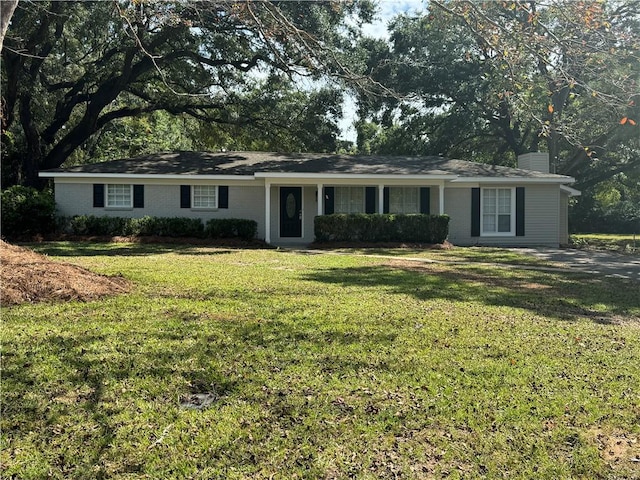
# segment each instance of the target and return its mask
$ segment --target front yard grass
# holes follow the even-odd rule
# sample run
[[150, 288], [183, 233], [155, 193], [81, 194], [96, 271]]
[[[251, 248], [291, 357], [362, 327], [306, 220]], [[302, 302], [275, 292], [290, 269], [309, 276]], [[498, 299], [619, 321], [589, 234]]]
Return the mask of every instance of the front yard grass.
[[[2, 478], [161, 478], [236, 479], [243, 478], [602, 478], [640, 478], [640, 283], [631, 280], [481, 265], [429, 264], [397, 259], [295, 253], [272, 250], [240, 250], [157, 245], [45, 243], [32, 248], [103, 274], [123, 275], [137, 284], [130, 294], [87, 303], [25, 305], [2, 310]], [[205, 408], [188, 408], [204, 397], [212, 403]]]
[[572, 244], [579, 248], [606, 250], [615, 251], [620, 253], [633, 254], [640, 254], [640, 234], [572, 234], [570, 240]]

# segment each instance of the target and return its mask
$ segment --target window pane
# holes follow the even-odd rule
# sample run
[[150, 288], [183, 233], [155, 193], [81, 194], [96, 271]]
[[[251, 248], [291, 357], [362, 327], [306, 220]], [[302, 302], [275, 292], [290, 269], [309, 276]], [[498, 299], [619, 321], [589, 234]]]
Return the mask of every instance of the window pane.
[[483, 215], [483, 231], [486, 232], [495, 232], [496, 230], [496, 217], [493, 215]]
[[107, 184], [107, 207], [131, 207], [132, 204], [131, 199], [131, 185], [123, 184]]
[[364, 213], [364, 187], [335, 187], [334, 194], [334, 213]]
[[217, 186], [201, 185], [193, 186], [193, 208], [217, 208]]
[[498, 213], [503, 214], [507, 214], [511, 213], [511, 189], [502, 189], [498, 191]]
[[414, 187], [389, 187], [389, 213], [404, 214], [419, 213], [419, 202], [418, 189]]
[[348, 187], [336, 187], [334, 191], [334, 211], [337, 213], [348, 213], [349, 207], [349, 200]]
[[488, 214], [494, 214], [496, 211], [496, 189], [486, 189], [482, 192], [484, 193], [483, 204], [483, 213]]
[[389, 187], [389, 213], [402, 213], [402, 188]]
[[350, 200], [350, 213], [364, 213], [364, 188], [356, 187], [351, 187], [350, 190], [351, 197]]
[[408, 214], [419, 213], [418, 188], [403, 188], [404, 206], [403, 213]]
[[511, 228], [511, 216], [509, 215], [498, 215], [498, 231], [501, 232], [510, 232]]
[[486, 233], [512, 233], [512, 189], [508, 188], [501, 188], [499, 189], [492, 188], [488, 189], [483, 189], [482, 206], [482, 231]]

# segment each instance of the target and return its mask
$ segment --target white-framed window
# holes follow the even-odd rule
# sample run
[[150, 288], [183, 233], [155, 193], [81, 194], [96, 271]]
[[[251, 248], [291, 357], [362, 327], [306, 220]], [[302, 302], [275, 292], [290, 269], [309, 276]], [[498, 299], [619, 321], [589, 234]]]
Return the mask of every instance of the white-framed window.
[[481, 198], [481, 235], [490, 236], [511, 236], [515, 235], [515, 188], [483, 188]]
[[194, 185], [192, 188], [192, 208], [214, 209], [218, 208], [218, 186], [204, 185]]
[[420, 213], [420, 204], [419, 189], [415, 187], [389, 187], [389, 213], [396, 214], [411, 214]]
[[335, 187], [334, 194], [334, 213], [365, 213], [365, 187]]
[[133, 186], [130, 184], [107, 184], [106, 193], [106, 208], [133, 208], [133, 192], [132, 194]]

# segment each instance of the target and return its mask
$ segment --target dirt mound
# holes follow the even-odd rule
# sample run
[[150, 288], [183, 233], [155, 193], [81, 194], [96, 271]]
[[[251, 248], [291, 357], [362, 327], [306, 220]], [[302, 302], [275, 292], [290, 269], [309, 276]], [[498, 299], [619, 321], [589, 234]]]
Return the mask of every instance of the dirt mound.
[[81, 267], [65, 263], [53, 262], [46, 257], [27, 249], [11, 245], [0, 240], [1, 281], [0, 286], [0, 305], [6, 306], [29, 302], [61, 301], [76, 300], [86, 301], [109, 295], [124, 293], [129, 290], [130, 285], [124, 278], [103, 276], [89, 271]]

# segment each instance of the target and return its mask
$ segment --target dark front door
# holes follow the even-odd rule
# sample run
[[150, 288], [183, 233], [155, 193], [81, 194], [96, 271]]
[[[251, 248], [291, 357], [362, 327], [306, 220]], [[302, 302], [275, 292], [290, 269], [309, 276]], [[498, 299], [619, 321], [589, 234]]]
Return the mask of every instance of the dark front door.
[[302, 235], [302, 191], [301, 187], [280, 187], [280, 237], [296, 237], [300, 238]]

